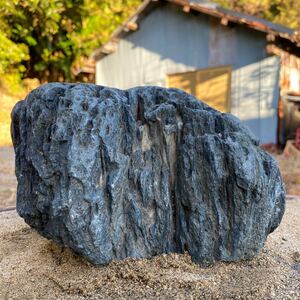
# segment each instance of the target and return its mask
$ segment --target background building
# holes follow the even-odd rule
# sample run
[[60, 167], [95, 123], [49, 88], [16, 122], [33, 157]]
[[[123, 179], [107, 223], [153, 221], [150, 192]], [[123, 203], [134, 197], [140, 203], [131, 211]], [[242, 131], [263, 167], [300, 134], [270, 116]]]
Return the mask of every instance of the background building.
[[181, 1], [153, 1], [147, 0], [129, 20], [113, 34], [109, 42], [94, 52], [93, 57], [96, 62], [96, 84], [125, 89], [136, 86], [153, 85], [182, 88], [220, 111], [232, 113], [241, 119], [263, 143], [284, 143], [288, 133], [283, 117], [286, 104], [281, 105], [281, 115], [278, 111], [281, 94], [293, 93], [294, 101], [286, 100], [292, 107], [287, 113], [292, 115], [295, 122], [300, 121], [297, 96], [300, 91], [299, 61], [297, 57], [300, 53], [293, 30], [261, 19], [224, 9], [212, 3]]

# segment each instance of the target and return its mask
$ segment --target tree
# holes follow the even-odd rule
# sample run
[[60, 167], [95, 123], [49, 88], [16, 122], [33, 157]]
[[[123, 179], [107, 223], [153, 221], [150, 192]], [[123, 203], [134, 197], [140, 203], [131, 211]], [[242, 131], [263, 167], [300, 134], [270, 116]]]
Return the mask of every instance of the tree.
[[1, 8], [1, 14], [2, 22], [6, 24], [9, 29], [8, 34], [8, 38], [16, 45], [26, 45], [29, 57], [23, 58], [24, 76], [32, 78], [37, 77], [44, 81], [71, 79], [70, 67], [76, 55], [76, 51], [73, 39], [74, 35], [81, 30], [83, 4], [83, 0], [61, 0], [57, 1], [39, 0], [21, 0], [11, 2], [5, 9]]
[[0, 54], [4, 53], [0, 58], [0, 75], [15, 73], [28, 78], [39, 78], [41, 82], [72, 80], [73, 76], [71, 69], [72, 65], [78, 63], [80, 57], [89, 55], [93, 49], [101, 46], [108, 38], [111, 33], [136, 7], [141, 2], [137, 0], [119, 0], [115, 1], [107, 0], [28, 0], [0, 0], [0, 23], [1, 27], [0, 32]]
[[94, 50], [99, 47], [108, 40], [113, 31], [128, 17], [132, 14], [141, 3], [141, 0], [113, 0], [115, 1], [107, 0], [85, 0], [85, 6], [86, 16], [83, 21], [82, 29], [76, 38], [79, 54], [88, 55]]

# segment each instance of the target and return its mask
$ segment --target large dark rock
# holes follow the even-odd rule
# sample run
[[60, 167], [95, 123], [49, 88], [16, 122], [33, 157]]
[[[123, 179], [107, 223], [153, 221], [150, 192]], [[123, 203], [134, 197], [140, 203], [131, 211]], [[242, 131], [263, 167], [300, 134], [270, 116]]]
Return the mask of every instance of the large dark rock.
[[42, 235], [70, 248], [97, 264], [105, 264], [114, 259], [129, 257], [149, 257], [162, 253], [188, 251], [195, 262], [210, 263], [218, 260], [233, 261], [254, 257], [263, 246], [268, 234], [278, 226], [284, 211], [284, 189], [277, 165], [273, 158], [259, 147], [257, 139], [231, 114], [222, 114], [180, 90], [155, 87], [139, 87], [125, 91], [93, 85], [53, 83], [40, 87], [29, 94], [27, 98], [16, 105], [12, 114], [12, 133], [16, 155], [16, 174], [18, 179], [17, 210], [21, 217]]

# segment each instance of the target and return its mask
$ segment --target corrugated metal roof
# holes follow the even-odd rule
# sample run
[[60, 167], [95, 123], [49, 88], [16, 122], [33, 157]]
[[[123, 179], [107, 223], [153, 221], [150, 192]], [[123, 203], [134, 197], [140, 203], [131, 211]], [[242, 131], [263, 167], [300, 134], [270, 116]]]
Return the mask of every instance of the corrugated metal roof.
[[95, 51], [91, 56], [95, 59], [101, 59], [101, 57], [113, 52], [116, 48], [116, 43], [133, 28], [136, 30], [138, 26], [133, 27], [132, 24], [136, 23], [142, 19], [144, 15], [150, 12], [161, 3], [169, 2], [183, 7], [184, 11], [188, 12], [188, 11], [192, 10], [215, 17], [219, 18], [223, 21], [222, 24], [227, 24], [227, 22], [241, 24], [258, 31], [264, 32], [273, 36], [281, 38], [293, 43], [298, 47], [295, 37], [297, 32], [287, 27], [273, 23], [267, 20], [248, 15], [224, 8], [214, 3], [207, 1], [196, 0], [192, 1], [186, 0], [145, 0], [137, 10], [133, 16], [132, 16], [121, 26], [113, 33], [108, 43], [107, 43]]

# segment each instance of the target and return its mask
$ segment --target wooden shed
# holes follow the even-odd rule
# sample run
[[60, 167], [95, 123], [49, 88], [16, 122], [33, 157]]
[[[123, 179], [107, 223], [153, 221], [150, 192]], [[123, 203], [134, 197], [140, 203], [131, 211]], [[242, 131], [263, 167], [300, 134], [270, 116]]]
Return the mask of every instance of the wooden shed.
[[[225, 112], [230, 112], [241, 119], [263, 143], [278, 143], [279, 139], [278, 105], [280, 98], [282, 78], [282, 63], [285, 62], [285, 73], [288, 67], [286, 56], [299, 56], [300, 51], [298, 47], [296, 36], [293, 30], [267, 21], [222, 8], [218, 5], [201, 1], [172, 0], [156, 1], [146, 0], [132, 17], [127, 20], [112, 36], [108, 43], [94, 52], [93, 57], [96, 63], [96, 83], [102, 85], [125, 89], [137, 86], [154, 85], [179, 88], [193, 94], [200, 99], [219, 110]], [[300, 89], [299, 68], [293, 74], [298, 83], [292, 83]], [[289, 90], [290, 84], [285, 83], [284, 89]]]

